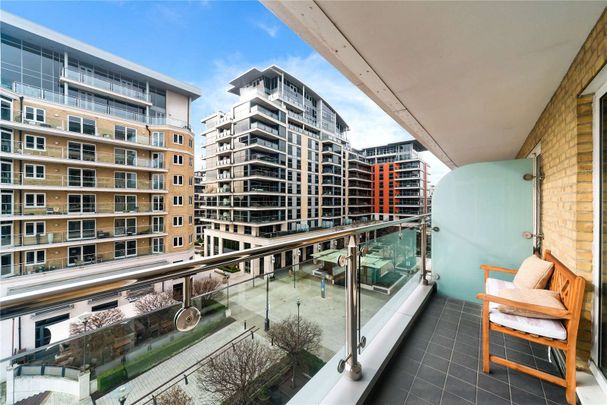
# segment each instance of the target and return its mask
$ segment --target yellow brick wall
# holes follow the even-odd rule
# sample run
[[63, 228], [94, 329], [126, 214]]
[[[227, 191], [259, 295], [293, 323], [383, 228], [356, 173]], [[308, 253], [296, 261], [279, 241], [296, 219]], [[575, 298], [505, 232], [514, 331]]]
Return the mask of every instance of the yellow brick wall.
[[544, 179], [542, 183], [542, 230], [545, 236], [543, 248], [548, 249], [566, 265], [587, 280], [587, 288], [578, 342], [578, 365], [585, 367], [590, 354], [591, 342], [592, 300], [592, 241], [593, 237], [592, 208], [592, 96], [581, 97], [580, 94], [605, 64], [607, 56], [607, 15], [604, 11], [573, 61], [568, 71], [518, 153], [519, 158], [525, 158], [537, 144], [541, 143]]

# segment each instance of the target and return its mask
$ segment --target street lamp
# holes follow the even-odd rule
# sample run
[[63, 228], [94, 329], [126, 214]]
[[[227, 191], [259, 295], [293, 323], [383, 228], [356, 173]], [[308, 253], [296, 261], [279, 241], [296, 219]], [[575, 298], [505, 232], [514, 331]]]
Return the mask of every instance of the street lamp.
[[128, 384], [124, 384], [114, 391], [113, 394], [114, 398], [118, 401], [120, 405], [124, 405], [126, 401], [128, 395], [130, 391], [130, 388]]
[[269, 276], [267, 275], [265, 276], [266, 280], [266, 316], [264, 324], [264, 331], [268, 331], [270, 327], [269, 314]]
[[86, 364], [86, 358], [87, 338], [87, 334], [86, 336], [87, 329], [87, 325], [92, 314], [88, 312], [81, 314], [79, 317], [83, 324], [83, 353], [82, 364], [82, 368], [84, 371]]
[[299, 296], [297, 299], [297, 340], [298, 345], [299, 345], [300, 337], [300, 306], [301, 302]]

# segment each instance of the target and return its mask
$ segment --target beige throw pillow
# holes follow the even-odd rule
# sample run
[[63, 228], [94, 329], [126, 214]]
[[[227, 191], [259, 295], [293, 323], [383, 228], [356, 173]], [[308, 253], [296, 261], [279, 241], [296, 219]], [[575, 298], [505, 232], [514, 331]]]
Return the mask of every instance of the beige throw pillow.
[[513, 284], [518, 288], [535, 289], [544, 289], [552, 274], [554, 264], [551, 262], [543, 260], [534, 255], [532, 255], [523, 261], [513, 280]]
[[[559, 293], [551, 290], [535, 289], [526, 289], [510, 288], [508, 289], [502, 289], [498, 292], [498, 296], [504, 298], [515, 301], [558, 309], [566, 310], [560, 299]], [[549, 319], [560, 319], [560, 318], [532, 311], [512, 307], [505, 305], [499, 305], [497, 309], [501, 312], [509, 314], [527, 317]]]

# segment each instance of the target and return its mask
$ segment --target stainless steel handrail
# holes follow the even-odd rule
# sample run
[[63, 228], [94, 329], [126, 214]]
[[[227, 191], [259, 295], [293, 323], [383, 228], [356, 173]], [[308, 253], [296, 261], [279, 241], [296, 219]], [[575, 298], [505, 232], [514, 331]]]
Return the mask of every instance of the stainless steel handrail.
[[122, 291], [135, 288], [153, 283], [190, 276], [203, 271], [275, 254], [337, 239], [408, 223], [416, 222], [427, 218], [430, 214], [426, 214], [399, 220], [339, 229], [321, 235], [305, 236], [285, 241], [278, 241], [270, 245], [216, 255], [188, 261], [132, 271], [127, 271], [116, 274], [101, 276], [85, 280], [69, 282], [58, 286], [44, 287], [37, 290], [20, 293], [0, 298], [0, 320], [4, 320], [33, 313], [41, 309], [48, 309], [70, 304], [88, 299], [96, 295]]

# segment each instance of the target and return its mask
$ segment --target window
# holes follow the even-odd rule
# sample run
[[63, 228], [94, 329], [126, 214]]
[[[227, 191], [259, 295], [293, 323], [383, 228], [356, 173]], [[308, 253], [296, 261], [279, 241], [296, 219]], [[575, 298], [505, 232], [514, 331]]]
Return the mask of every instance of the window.
[[190, 245], [193, 241], [193, 234], [190, 234], [188, 240], [189, 238], [189, 240]]
[[45, 138], [46, 137], [27, 134], [25, 136], [25, 149], [38, 150], [46, 150], [46, 147]]
[[163, 153], [158, 152], [154, 152], [153, 154], [152, 152], [152, 168], [164, 168], [164, 158]]
[[179, 227], [183, 226], [183, 217], [181, 216], [174, 216], [173, 219], [173, 226], [175, 227]]
[[193, 196], [189, 196], [188, 199], [189, 205], [193, 205]]
[[181, 175], [174, 175], [173, 178], [173, 185], [183, 185], [183, 176]]
[[116, 218], [115, 221], [115, 236], [132, 235], [136, 234], [137, 230], [137, 222], [136, 218]]
[[164, 210], [164, 196], [157, 195], [153, 195], [155, 196], [152, 196], [152, 211], [157, 212], [165, 211]]
[[183, 196], [179, 195], [180, 196], [173, 196], [173, 206], [182, 206], [183, 204]]
[[93, 245], [87, 245], [71, 247], [68, 248], [68, 266], [81, 265], [79, 264], [93, 263], [96, 259], [96, 247], [93, 243]]
[[173, 133], [173, 143], [176, 144], [182, 145], [183, 143], [183, 135]]
[[13, 262], [13, 257], [12, 253], [7, 253], [9, 254], [1, 254], [0, 257], [0, 265], [1, 263], [0, 272], [0, 276], [3, 277], [12, 275], [14, 273]]
[[84, 144], [76, 142], [68, 142], [68, 157], [69, 159], [85, 161], [96, 161], [96, 146], [93, 144]]
[[117, 195], [114, 197], [115, 201], [115, 212], [136, 212], [138, 208], [137, 205], [137, 197], [134, 195]]
[[115, 258], [133, 257], [137, 255], [137, 240], [131, 240], [125, 241], [115, 242]]
[[94, 312], [98, 312], [116, 308], [118, 307], [118, 301], [114, 300], [109, 302], [97, 305], [91, 307], [91, 311]]
[[173, 247], [182, 247], [183, 245], [183, 239], [180, 235], [179, 237], [174, 237], [173, 240]]
[[153, 238], [152, 241], [152, 252], [155, 253], [163, 253], [164, 251], [164, 239], [162, 238]]
[[118, 125], [116, 125], [115, 128], [115, 139], [118, 140], [126, 141], [131, 142], [136, 142], [137, 135], [136, 130], [136, 129]]
[[75, 220], [73, 221], [68, 221], [68, 240], [94, 238], [95, 234], [96, 225], [95, 220]]
[[11, 246], [13, 243], [13, 225], [11, 221], [0, 222], [0, 234], [1, 246]]
[[25, 164], [25, 176], [26, 178], [37, 179], [44, 179], [45, 177], [45, 166], [41, 165]]
[[165, 186], [164, 185], [164, 175], [162, 174], [153, 174], [152, 177], [152, 189], [157, 190], [164, 190]]
[[0, 215], [12, 215], [13, 213], [13, 192], [11, 191], [5, 191], [3, 190], [0, 194]]
[[178, 154], [174, 154], [173, 157], [173, 164], [178, 165], [183, 165], [183, 155]]
[[191, 157], [189, 157], [189, 166], [192, 167], [193, 167], [193, 158]]
[[46, 195], [43, 193], [26, 193], [25, 196], [25, 207], [28, 208], [44, 208], [46, 205]]
[[96, 174], [95, 170], [91, 169], [86, 169], [68, 168], [68, 185], [71, 187], [96, 187]]
[[96, 195], [89, 195], [70, 194], [68, 197], [68, 213], [91, 213], [96, 211]]
[[188, 141], [188, 145], [191, 149], [193, 146], [193, 140], [190, 138]]
[[13, 165], [12, 161], [8, 160], [4, 160], [0, 161], [0, 169], [1, 183], [4, 184], [12, 184], [13, 182]]
[[137, 151], [117, 148], [115, 150], [115, 164], [123, 165], [136, 166], [137, 155], [136, 152]]
[[46, 233], [45, 230], [45, 222], [43, 221], [36, 221], [34, 222], [25, 222], [25, 236], [30, 236], [43, 235]]
[[96, 135], [96, 124], [95, 120], [88, 119], [76, 116], [68, 116], [68, 129], [70, 132], [83, 133], [81, 134]]
[[33, 251], [29, 251], [25, 252], [25, 257], [26, 265], [40, 265], [45, 263], [46, 261], [46, 251], [44, 250], [37, 250]]
[[25, 109], [25, 116], [26, 120], [31, 121], [42, 123], [46, 122], [45, 121], [45, 110], [40, 108], [30, 107], [32, 106], [26, 106]]
[[13, 135], [12, 130], [11, 130], [4, 128], [0, 128], [0, 135], [1, 149], [0, 149], [2, 152], [11, 153], [13, 152]]
[[137, 174], [133, 172], [115, 172], [115, 188], [122, 188], [133, 189], [137, 188]]
[[2, 96], [0, 96], [1, 114], [1, 119], [4, 120], [8, 121], [12, 121], [12, 99]]
[[152, 142], [151, 142], [153, 146], [158, 146], [163, 147], [164, 145], [164, 133], [162, 132], [152, 132]]
[[156, 216], [152, 218], [152, 232], [155, 233], [159, 233], [164, 232], [164, 217]]
[[189, 185], [192, 186], [193, 184], [193, 178], [191, 175], [189, 178]]

